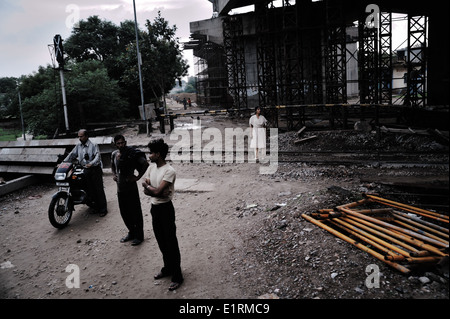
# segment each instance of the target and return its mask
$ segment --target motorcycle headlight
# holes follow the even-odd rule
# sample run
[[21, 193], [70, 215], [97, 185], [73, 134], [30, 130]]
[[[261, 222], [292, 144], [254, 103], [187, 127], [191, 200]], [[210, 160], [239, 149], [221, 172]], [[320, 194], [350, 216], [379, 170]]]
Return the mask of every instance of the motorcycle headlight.
[[62, 181], [66, 179], [66, 173], [55, 173], [55, 180]]

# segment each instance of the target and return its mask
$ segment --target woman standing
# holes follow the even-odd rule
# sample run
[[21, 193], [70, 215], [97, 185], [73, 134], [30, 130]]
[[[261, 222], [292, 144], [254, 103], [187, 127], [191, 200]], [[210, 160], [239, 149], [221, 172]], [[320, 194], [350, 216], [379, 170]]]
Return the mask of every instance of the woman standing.
[[251, 137], [250, 148], [254, 148], [255, 152], [255, 159], [258, 163], [259, 159], [259, 149], [261, 149], [262, 157], [266, 156], [265, 155], [266, 141], [266, 132], [265, 130], [267, 122], [266, 118], [261, 114], [261, 110], [259, 106], [255, 108], [255, 114], [250, 118], [249, 122], [251, 129]]

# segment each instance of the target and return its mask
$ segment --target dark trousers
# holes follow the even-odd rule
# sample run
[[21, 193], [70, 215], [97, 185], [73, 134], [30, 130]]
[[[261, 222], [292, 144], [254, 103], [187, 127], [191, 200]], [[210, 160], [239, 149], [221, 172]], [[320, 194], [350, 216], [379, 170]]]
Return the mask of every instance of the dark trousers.
[[184, 280], [181, 272], [181, 259], [180, 252], [176, 235], [175, 214], [173, 203], [170, 201], [166, 203], [151, 206], [152, 223], [155, 236], [156, 239], [163, 256], [164, 267], [160, 271], [165, 275], [172, 275], [172, 281], [181, 283]]
[[129, 236], [134, 239], [144, 240], [143, 220], [143, 216], [141, 206], [138, 188], [136, 183], [129, 183], [128, 189], [124, 191], [120, 191], [117, 193], [120, 213], [125, 224], [129, 231]]
[[87, 180], [87, 190], [88, 194], [93, 202], [94, 202], [95, 208], [99, 213], [105, 213], [107, 210], [107, 205], [106, 196], [104, 191], [103, 176], [103, 172], [101, 166], [93, 166], [89, 168], [85, 168], [85, 172]]

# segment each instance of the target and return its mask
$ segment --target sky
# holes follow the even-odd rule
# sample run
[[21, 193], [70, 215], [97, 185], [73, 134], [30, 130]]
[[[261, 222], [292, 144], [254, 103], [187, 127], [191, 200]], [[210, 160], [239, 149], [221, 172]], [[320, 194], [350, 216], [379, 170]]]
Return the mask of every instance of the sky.
[[[53, 37], [59, 33], [64, 40], [69, 37], [76, 21], [85, 20], [90, 16], [97, 15], [102, 19], [110, 21], [117, 25], [126, 20], [134, 20], [133, 0], [0, 0], [0, 77], [19, 77], [23, 75], [29, 75], [38, 70], [39, 66], [46, 66], [52, 63], [48, 46], [53, 43]], [[159, 11], [161, 11], [162, 17], [168, 21], [170, 26], [177, 25], [177, 35], [182, 43], [188, 41], [190, 33], [189, 28], [190, 22], [208, 19], [212, 18], [213, 10], [211, 2], [207, 0], [135, 0], [138, 24], [143, 27], [147, 19], [153, 21]], [[396, 39], [394, 29], [393, 50], [405, 40], [404, 23], [399, 27], [399, 22], [393, 27], [403, 29], [400, 38]], [[194, 77], [192, 50], [186, 50], [184, 55], [190, 66], [189, 75]]]
[[[84, 20], [93, 15], [98, 15], [100, 19], [110, 21], [117, 25], [126, 20], [134, 20], [133, 0], [0, 0], [0, 77], [19, 77], [23, 75], [29, 75], [38, 70], [40, 66], [46, 66], [52, 63], [48, 45], [53, 43], [53, 38], [56, 34], [60, 34], [64, 40], [69, 37], [76, 21]], [[177, 35], [181, 42], [188, 41], [190, 33], [189, 28], [189, 22], [208, 19], [212, 17], [213, 10], [211, 2], [207, 0], [135, 0], [138, 25], [143, 28], [147, 19], [153, 21], [159, 10], [164, 19], [168, 21], [170, 26], [177, 25]], [[194, 76], [192, 57], [192, 50], [187, 50], [184, 55], [191, 67], [189, 75]]]

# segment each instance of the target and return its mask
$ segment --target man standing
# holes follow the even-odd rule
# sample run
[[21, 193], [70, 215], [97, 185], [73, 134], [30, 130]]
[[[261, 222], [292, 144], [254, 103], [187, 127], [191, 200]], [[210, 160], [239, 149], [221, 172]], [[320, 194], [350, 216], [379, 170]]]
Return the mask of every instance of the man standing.
[[150, 160], [153, 164], [149, 167], [146, 179], [142, 184], [145, 194], [151, 197], [151, 210], [153, 230], [159, 247], [162, 253], [164, 266], [159, 273], [154, 276], [155, 280], [168, 276], [172, 276], [172, 281], [169, 287], [171, 291], [176, 289], [183, 283], [183, 278], [180, 265], [181, 261], [180, 253], [176, 235], [175, 212], [172, 200], [174, 192], [174, 185], [176, 178], [176, 173], [174, 169], [171, 165], [167, 164], [165, 159], [168, 152], [168, 145], [161, 139], [149, 142], [148, 146], [150, 151]]
[[107, 204], [103, 182], [103, 166], [98, 145], [90, 140], [86, 129], [80, 129], [78, 132], [78, 137], [80, 141], [68, 155], [63, 162], [70, 162], [74, 159], [77, 159], [84, 168], [84, 170], [87, 180], [87, 193], [95, 210], [99, 213], [101, 217], [105, 216], [107, 213]]
[[[127, 235], [120, 240], [123, 243], [132, 240], [132, 246], [139, 245], [144, 239], [143, 218], [137, 182], [145, 173], [149, 165], [143, 152], [135, 148], [127, 146], [123, 135], [116, 135], [114, 141], [117, 150], [111, 154], [111, 166], [113, 177], [117, 184], [117, 194], [120, 213], [125, 224], [129, 231]], [[138, 173], [137, 177], [135, 174], [135, 169]]]

